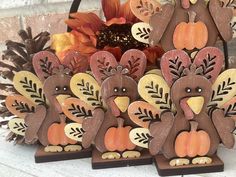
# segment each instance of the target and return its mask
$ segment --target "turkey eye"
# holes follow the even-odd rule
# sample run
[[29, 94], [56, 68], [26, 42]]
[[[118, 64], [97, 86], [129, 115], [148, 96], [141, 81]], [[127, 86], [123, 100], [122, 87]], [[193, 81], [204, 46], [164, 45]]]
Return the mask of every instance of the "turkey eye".
[[202, 88], [198, 87], [196, 88], [196, 92], [201, 93], [202, 92]]
[[64, 91], [67, 91], [68, 89], [67, 85], [66, 87], [65, 85], [63, 88]]
[[116, 86], [114, 89], [114, 92], [118, 92], [118, 88]]
[[189, 87], [185, 88], [185, 90], [188, 94], [189, 93], [191, 92], [191, 88], [187, 88]]
[[126, 92], [127, 90], [127, 89], [123, 87], [122, 90], [122, 92]]
[[59, 91], [60, 89], [60, 87], [58, 86], [54, 88], [56, 89], [54, 90]]

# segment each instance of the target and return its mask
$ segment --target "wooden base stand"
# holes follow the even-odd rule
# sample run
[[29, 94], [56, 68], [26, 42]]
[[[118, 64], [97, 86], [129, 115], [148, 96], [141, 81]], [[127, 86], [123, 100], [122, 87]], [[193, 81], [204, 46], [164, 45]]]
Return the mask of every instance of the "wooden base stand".
[[40, 146], [37, 150], [35, 154], [35, 162], [38, 163], [50, 162], [57, 161], [67, 160], [78, 159], [91, 157], [92, 153], [92, 148], [84, 149], [80, 151], [70, 152], [64, 152], [66, 151], [55, 153], [45, 152], [43, 146]]
[[169, 160], [167, 159], [162, 155], [157, 155], [156, 157], [155, 155], [154, 162], [155, 162], [158, 173], [161, 176], [166, 176], [181, 175], [194, 174], [205, 173], [218, 172], [222, 172], [224, 169], [224, 164], [220, 158], [216, 155], [212, 156], [212, 162], [211, 164], [199, 165], [193, 165], [193, 164], [176, 167], [171, 167], [169, 164]]
[[142, 151], [141, 153], [141, 157], [139, 158], [128, 158], [130, 159], [121, 158], [119, 159], [105, 160], [101, 158], [103, 154], [96, 149], [94, 149], [92, 153], [92, 168], [95, 169], [111, 168], [118, 167], [134, 166], [139, 165], [143, 165], [152, 164], [153, 160], [152, 156], [150, 155], [148, 151]]

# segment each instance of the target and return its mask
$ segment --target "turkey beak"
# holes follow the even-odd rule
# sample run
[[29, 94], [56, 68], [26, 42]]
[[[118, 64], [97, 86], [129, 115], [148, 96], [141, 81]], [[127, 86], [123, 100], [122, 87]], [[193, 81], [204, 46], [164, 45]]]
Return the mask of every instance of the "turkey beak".
[[64, 94], [66, 95], [62, 94], [57, 96], [56, 97], [56, 98], [60, 105], [62, 105], [66, 99], [71, 97], [71, 95], [68, 95]]
[[204, 97], [200, 96], [196, 97], [190, 97], [187, 101], [187, 103], [190, 108], [195, 114], [199, 114], [201, 111], [203, 107], [204, 103]]
[[196, 4], [197, 2], [197, 0], [190, 0], [191, 4]]
[[126, 112], [130, 103], [130, 98], [126, 96], [125, 97], [121, 96], [119, 96], [115, 98], [114, 101], [116, 105], [121, 112]]

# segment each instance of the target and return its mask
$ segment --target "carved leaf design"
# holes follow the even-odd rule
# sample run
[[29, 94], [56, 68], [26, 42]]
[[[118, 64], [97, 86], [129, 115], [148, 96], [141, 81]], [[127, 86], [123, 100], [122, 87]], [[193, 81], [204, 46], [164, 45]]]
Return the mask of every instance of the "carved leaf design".
[[80, 105], [71, 104], [71, 108], [67, 110], [71, 111], [72, 114], [77, 117], [82, 117], [86, 118], [87, 117], [91, 117], [92, 115], [92, 114], [91, 110], [86, 111], [84, 107], [80, 107]]
[[165, 110], [169, 110], [172, 108], [172, 104], [170, 98], [170, 94], [169, 96], [170, 89], [165, 81], [161, 76], [153, 74], [148, 74], [143, 77], [140, 80], [138, 84], [138, 90], [141, 97], [146, 101], [152, 105], [159, 111], [161, 112]]
[[201, 67], [202, 69], [202, 73], [198, 73], [201, 74], [211, 81], [213, 83], [218, 76], [222, 68], [224, 61], [224, 57], [223, 52], [219, 49], [215, 47], [206, 47], [204, 48], [198, 52], [194, 60], [194, 65], [195, 63], [197, 67]]
[[218, 108], [220, 107], [229, 101], [235, 96], [236, 90], [236, 80], [234, 76], [236, 73], [236, 69], [229, 69], [220, 74], [216, 81], [213, 85], [212, 88], [213, 90], [211, 98], [211, 101], [208, 106], [208, 107], [211, 112], [214, 108], [218, 107]]
[[64, 131], [65, 129], [65, 133], [67, 137], [73, 140], [80, 142], [82, 142], [82, 138], [85, 131], [82, 129], [82, 125], [78, 123], [71, 123], [66, 125]]
[[224, 111], [225, 118], [226, 117], [235, 117], [236, 115], [236, 97], [234, 97], [229, 101], [227, 102], [221, 107]]
[[42, 51], [34, 55], [33, 60], [32, 58], [34, 69], [35, 71], [40, 80], [43, 81], [48, 78], [48, 77], [52, 75], [52, 72], [53, 68], [58, 67], [60, 63], [59, 60], [56, 55], [51, 52], [46, 51]]
[[224, 108], [225, 114], [225, 116], [228, 117], [232, 117], [236, 116], [236, 103], [232, 104], [230, 104], [225, 110]]
[[96, 104], [98, 103], [96, 102], [101, 103], [101, 98], [99, 94], [99, 91], [98, 90], [94, 90], [94, 89], [93, 85], [88, 82], [86, 82], [86, 81], [82, 79], [80, 83], [77, 83], [77, 86], [80, 87], [81, 90], [83, 94], [87, 96], [87, 101], [92, 103], [90, 104], [93, 106], [101, 106], [101, 104]]
[[148, 148], [148, 144], [150, 140], [151, 136], [149, 130], [146, 128], [136, 128], [132, 130], [131, 130], [129, 135], [131, 142], [140, 147], [147, 148]]
[[131, 10], [136, 17], [140, 19], [140, 20], [145, 22], [149, 22], [150, 17], [156, 13], [160, 11], [161, 5], [160, 3], [154, 0], [131, 0], [130, 3]]
[[24, 121], [24, 119], [14, 118], [15, 119], [11, 119], [8, 124], [10, 130], [14, 133], [18, 135], [24, 136], [25, 134], [26, 129], [27, 127]]
[[131, 120], [138, 125], [145, 128], [148, 128], [151, 121], [156, 120], [160, 120], [159, 112], [155, 107], [148, 103], [143, 101], [136, 101], [131, 104], [128, 109], [128, 113]]
[[109, 74], [108, 74], [112, 68], [114, 68], [118, 66], [118, 64], [115, 57], [110, 53], [106, 51], [101, 51], [92, 55], [90, 61], [90, 66], [94, 76], [95, 76], [96, 80], [101, 84], [102, 81], [108, 77], [109, 77]]
[[71, 52], [67, 54], [63, 60], [62, 63], [64, 65], [71, 69], [71, 71], [75, 74], [81, 72], [85, 72], [87, 70], [89, 63], [88, 64], [88, 59], [87, 57], [82, 55], [77, 52]]
[[149, 44], [149, 36], [152, 28], [151, 27], [148, 23], [139, 22], [139, 23], [134, 24], [132, 27], [131, 31], [134, 38], [140, 42], [142, 42], [148, 44]]
[[26, 114], [29, 113], [34, 113], [36, 108], [35, 107], [36, 105], [29, 100], [24, 97], [25, 96], [17, 95], [11, 95], [7, 97], [5, 103], [8, 110], [14, 115], [15, 115], [20, 118], [25, 118]]
[[134, 49], [131, 49], [124, 53], [121, 59], [120, 64], [129, 70], [129, 74], [134, 80], [138, 81], [143, 75], [145, 71], [147, 60], [146, 61], [146, 56], [142, 51]]
[[103, 106], [101, 97], [100, 92], [100, 87], [97, 82], [91, 75], [84, 73], [79, 73], [75, 75], [74, 75], [71, 80], [70, 85], [72, 91], [75, 95], [86, 103], [92, 106], [93, 107], [101, 107]]
[[16, 73], [13, 80], [14, 86], [18, 92], [36, 104], [41, 105], [46, 105], [47, 100], [46, 99], [44, 92], [43, 94], [42, 84], [38, 77], [31, 73], [32, 72], [25, 71], [21, 71], [17, 73]]
[[93, 116], [92, 115], [93, 107], [90, 106], [81, 100], [76, 98], [67, 98], [62, 105], [62, 109], [65, 115], [70, 119], [78, 123], [82, 123], [85, 118], [89, 118]]
[[178, 79], [183, 76], [183, 72], [185, 68], [189, 67], [191, 63], [191, 61], [187, 53], [181, 50], [170, 50], [172, 51], [167, 52], [162, 56], [161, 63], [161, 67], [163, 76], [170, 87], [177, 79]]
[[181, 76], [182, 78], [184, 68], [185, 68], [183, 65], [182, 61], [179, 60], [179, 57], [174, 58], [176, 59], [170, 60], [169, 59], [169, 64], [170, 72], [173, 76], [173, 82], [180, 78]]

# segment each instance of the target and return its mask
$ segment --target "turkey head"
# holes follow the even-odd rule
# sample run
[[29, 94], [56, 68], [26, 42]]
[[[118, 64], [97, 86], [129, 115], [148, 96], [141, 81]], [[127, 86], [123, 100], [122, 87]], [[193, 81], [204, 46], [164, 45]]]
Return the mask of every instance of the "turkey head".
[[63, 64], [62, 66], [61, 64], [58, 68], [54, 68], [53, 71], [53, 75], [49, 77], [45, 80], [43, 88], [46, 96], [48, 98], [50, 105], [53, 105], [57, 110], [60, 114], [62, 112], [60, 102], [61, 102], [66, 98], [71, 96], [72, 95], [69, 85], [70, 87], [70, 78], [71, 80], [70, 71], [71, 73], [70, 69], [64, 68]]
[[223, 56], [222, 52], [218, 49], [213, 47], [206, 47], [198, 52], [195, 58], [193, 63], [187, 53], [183, 51], [179, 50], [173, 50], [168, 52], [163, 56], [161, 64], [162, 68], [162, 72], [164, 77], [171, 88], [170, 94], [172, 102], [175, 104], [177, 110], [182, 110], [186, 119], [189, 120], [193, 119], [194, 117], [202, 112], [207, 110], [207, 105], [210, 101], [212, 90], [212, 84], [215, 80], [220, 72], [223, 64]]
[[139, 79], [144, 73], [146, 66], [146, 58], [144, 53], [138, 50], [133, 49], [126, 52], [122, 57], [119, 64], [111, 53], [103, 51], [99, 52], [95, 54], [91, 57], [91, 68], [93, 73], [97, 80], [101, 85], [101, 94], [103, 99], [106, 103], [114, 116], [119, 118], [122, 114], [127, 113], [127, 109], [129, 105], [133, 101], [138, 98], [137, 83]]
[[178, 110], [182, 110], [186, 119], [190, 120], [194, 118], [196, 114], [197, 115], [200, 114], [206, 110], [207, 105], [210, 100], [212, 89], [211, 90], [212, 83], [206, 78], [200, 75], [202, 72], [202, 68], [196, 68], [196, 65], [192, 64], [189, 68], [191, 69], [187, 68], [183, 71], [184, 76], [177, 80], [173, 85], [171, 91], [171, 98], [177, 109]]

